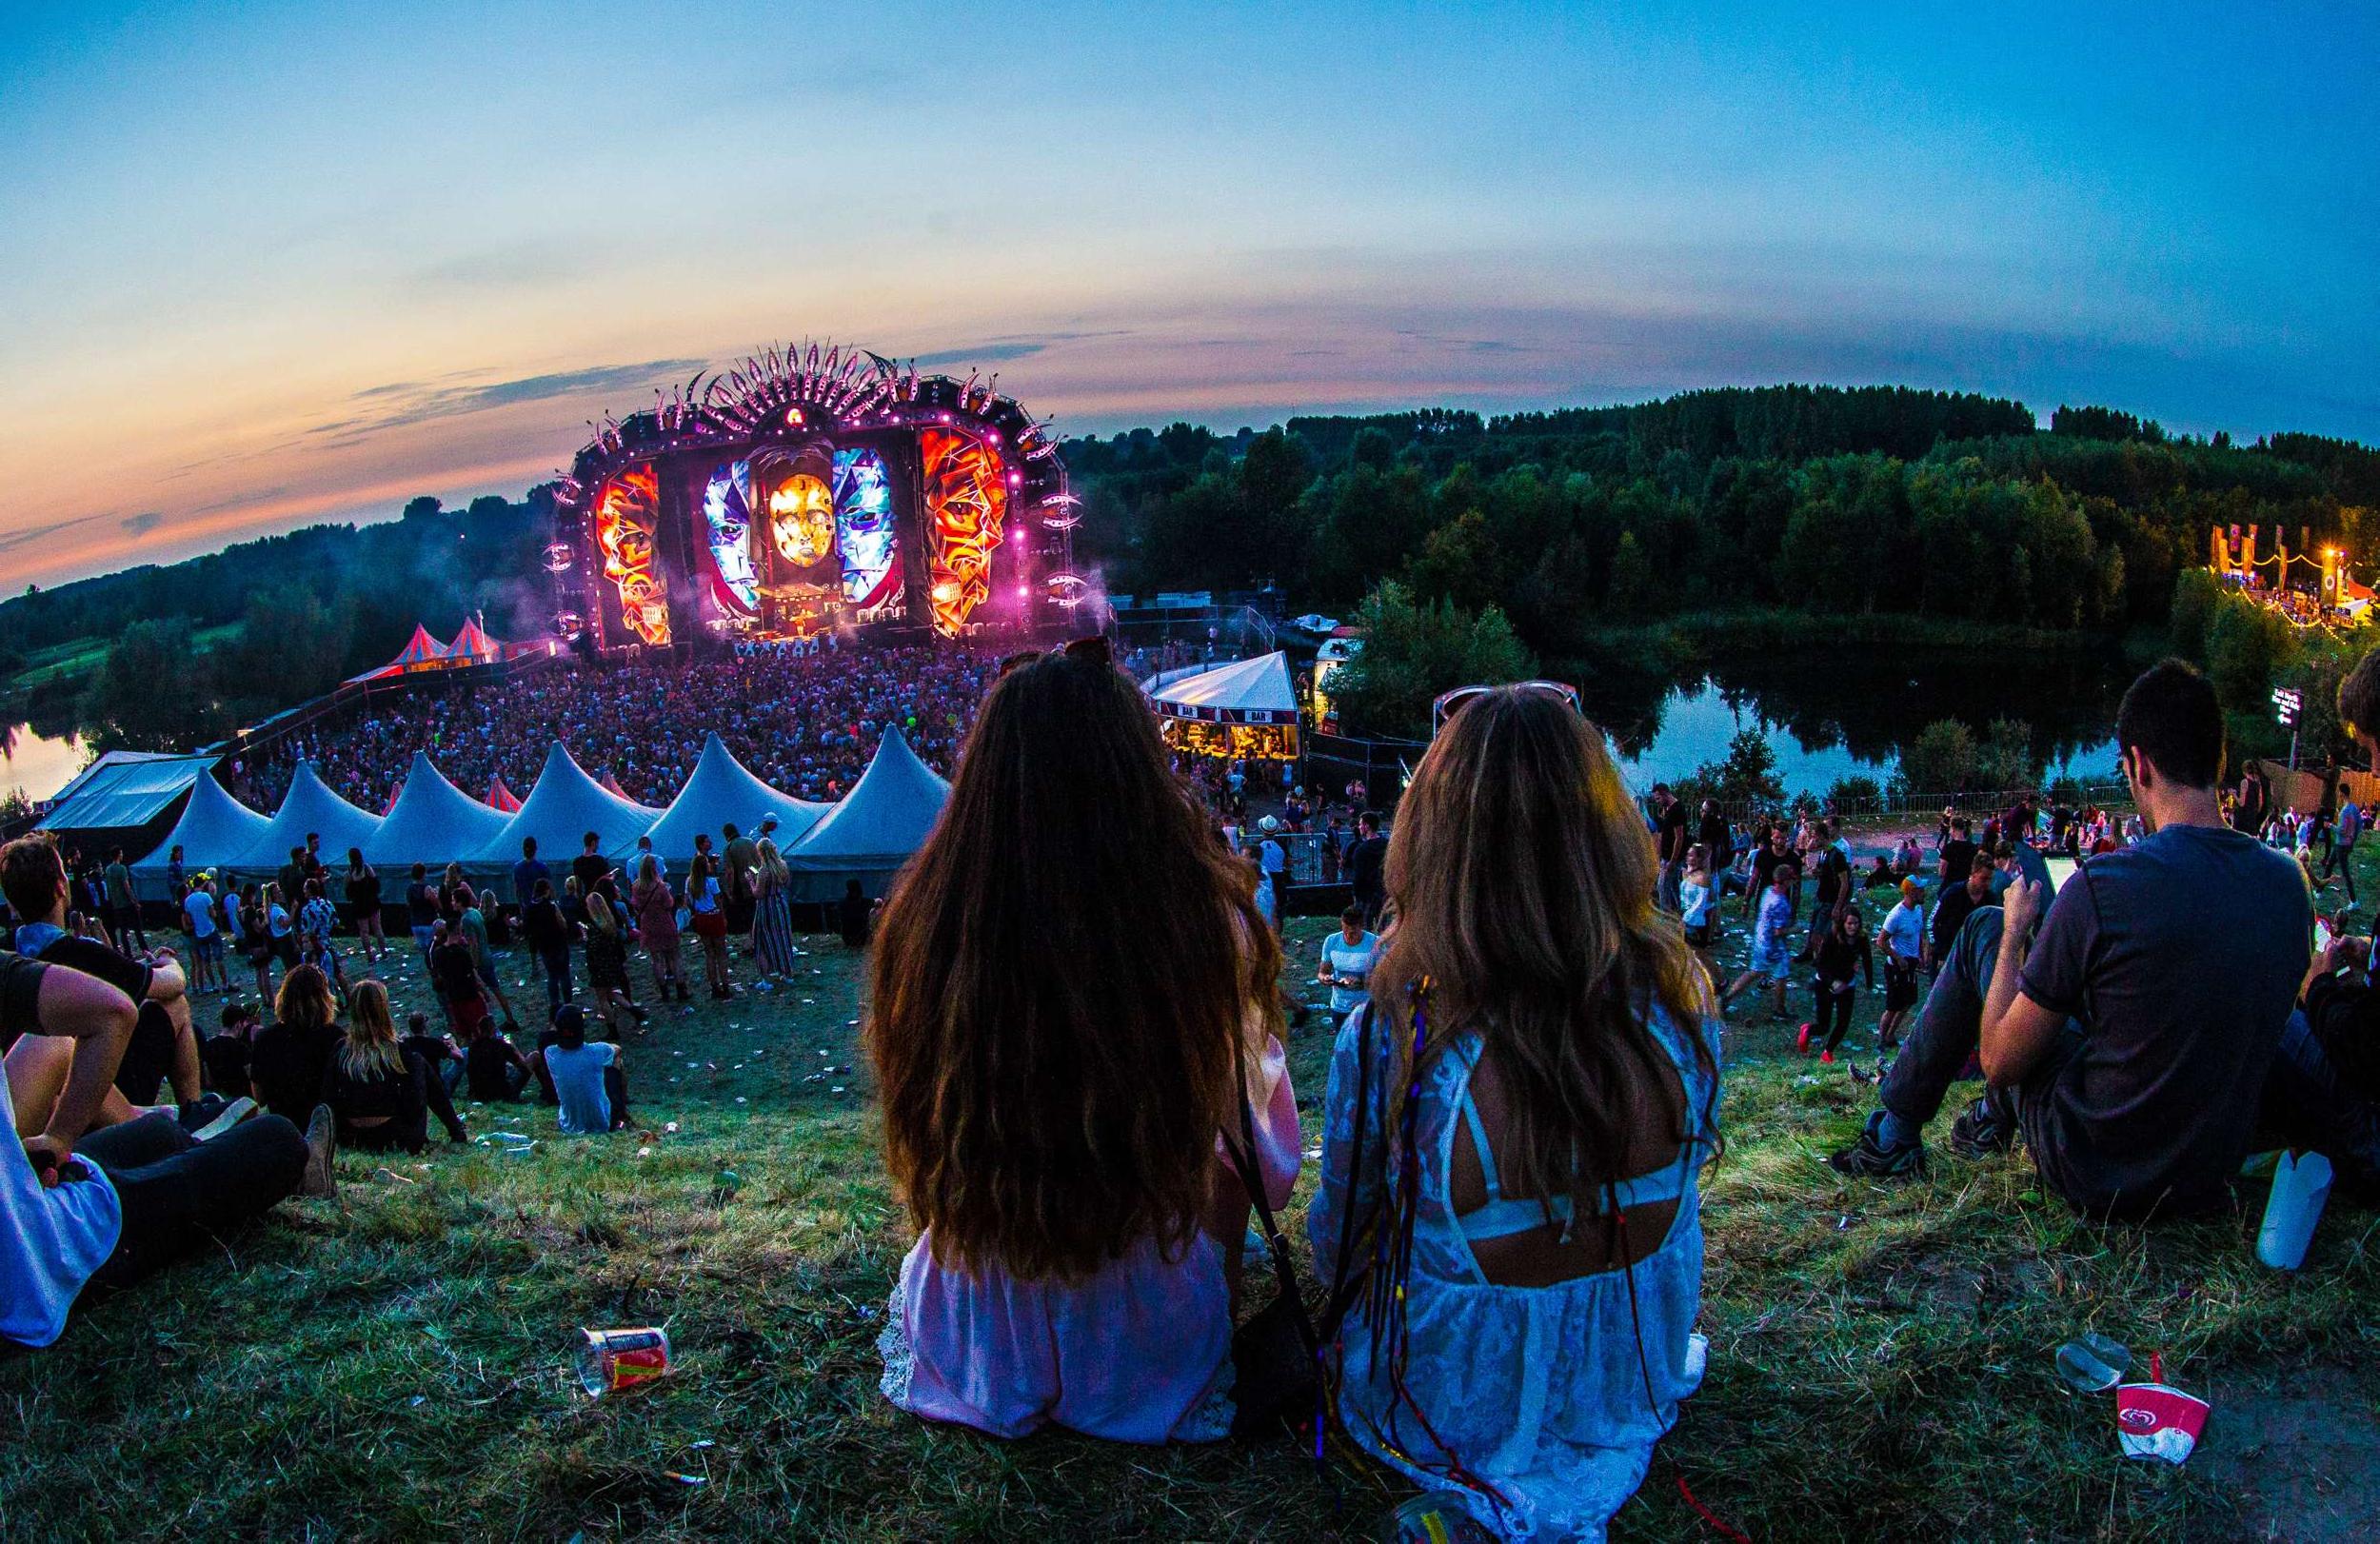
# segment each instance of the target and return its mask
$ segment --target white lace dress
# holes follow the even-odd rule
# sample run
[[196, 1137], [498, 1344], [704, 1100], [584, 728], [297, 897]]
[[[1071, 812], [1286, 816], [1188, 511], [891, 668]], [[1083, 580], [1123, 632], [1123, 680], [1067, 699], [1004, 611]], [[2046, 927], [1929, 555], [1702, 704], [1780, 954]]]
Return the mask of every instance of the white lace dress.
[[[1675, 1198], [1678, 1205], [1664, 1242], [1634, 1267], [1537, 1287], [1497, 1286], [1484, 1279], [1448, 1198], [1448, 1178], [1458, 1126], [1476, 1118], [1467, 1090], [1482, 1046], [1476, 1033], [1457, 1039], [1424, 1072], [1417, 1130], [1421, 1189], [1406, 1295], [1407, 1356], [1399, 1397], [1360, 1304], [1340, 1328], [1340, 1415], [1359, 1444], [1427, 1489], [1459, 1491], [1477, 1520], [1508, 1540], [1601, 1540], [1612, 1516], [1642, 1482], [1655, 1445], [1701, 1378], [1705, 1344], [1693, 1328], [1698, 1310], [1704, 1248], [1696, 1178], [1715, 1131], [1698, 1123], [1717, 1092], [1666, 1016], [1656, 1013], [1652, 1025], [1677, 1066], [1698, 1130], [1676, 1163], [1618, 1188], [1621, 1209]], [[1320, 1184], [1307, 1219], [1319, 1275], [1329, 1279], [1351, 1205], [1360, 1217], [1380, 1181], [1391, 1030], [1385, 1019], [1372, 1032], [1364, 1175], [1349, 1183], [1364, 1014], [1355, 1015], [1336, 1043], [1326, 1101]], [[1494, 1494], [1464, 1490], [1450, 1479], [1449, 1452]], [[1490, 1157], [1475, 1127], [1474, 1144], [1485, 1158], [1493, 1208], [1529, 1205], [1500, 1198]]]

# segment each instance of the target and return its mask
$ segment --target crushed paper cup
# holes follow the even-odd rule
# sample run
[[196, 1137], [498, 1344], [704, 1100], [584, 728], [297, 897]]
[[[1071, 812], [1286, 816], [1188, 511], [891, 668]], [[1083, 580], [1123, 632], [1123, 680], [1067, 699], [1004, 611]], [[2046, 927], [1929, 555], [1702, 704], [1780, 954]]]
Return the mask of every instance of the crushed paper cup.
[[2158, 1459], [2179, 1467], [2190, 1457], [2211, 1408], [2208, 1402], [2164, 1383], [2124, 1383], [2116, 1388], [2120, 1445], [2127, 1458]]

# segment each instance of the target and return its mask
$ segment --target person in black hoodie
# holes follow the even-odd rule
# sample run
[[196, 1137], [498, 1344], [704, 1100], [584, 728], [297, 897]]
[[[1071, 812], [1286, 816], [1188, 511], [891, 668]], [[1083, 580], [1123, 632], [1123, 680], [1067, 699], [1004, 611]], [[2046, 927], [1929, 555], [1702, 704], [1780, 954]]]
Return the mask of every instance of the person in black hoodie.
[[442, 1080], [430, 1074], [418, 1055], [405, 1049], [397, 1038], [384, 983], [368, 979], [357, 984], [351, 999], [348, 1028], [326, 1062], [318, 1097], [334, 1114], [338, 1144], [359, 1150], [420, 1152], [426, 1143], [427, 1117], [434, 1110], [452, 1142], [468, 1139]]
[[1864, 976], [1867, 988], [1874, 990], [1874, 955], [1858, 910], [1845, 905], [1835, 912], [1835, 925], [1814, 951], [1815, 1008], [1813, 1021], [1801, 1028], [1796, 1047], [1806, 1054], [1815, 1039], [1821, 1044], [1819, 1061], [1830, 1063], [1852, 1021], [1856, 997], [1854, 975]]
[[275, 1001], [275, 1021], [256, 1036], [250, 1047], [249, 1077], [253, 1096], [268, 1111], [304, 1126], [318, 1102], [327, 1064], [341, 1040], [334, 1001], [327, 979], [317, 967], [302, 963], [286, 973]]

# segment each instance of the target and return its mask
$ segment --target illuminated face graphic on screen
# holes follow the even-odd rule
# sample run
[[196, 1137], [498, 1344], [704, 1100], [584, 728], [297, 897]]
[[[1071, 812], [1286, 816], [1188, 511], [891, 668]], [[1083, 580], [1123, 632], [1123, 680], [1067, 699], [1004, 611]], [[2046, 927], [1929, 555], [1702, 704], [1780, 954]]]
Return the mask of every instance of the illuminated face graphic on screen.
[[706, 485], [704, 500], [705, 533], [717, 572], [714, 593], [724, 608], [748, 615], [757, 614], [759, 577], [751, 550], [748, 462], [740, 460], [717, 466]]
[[832, 552], [834, 529], [831, 497], [826, 480], [804, 468], [776, 485], [769, 494], [767, 510], [771, 542], [779, 557], [793, 567], [809, 567]]
[[597, 495], [592, 523], [605, 578], [617, 588], [625, 623], [642, 641], [664, 645], [671, 641], [665, 590], [658, 569], [655, 537], [659, 520], [658, 480], [651, 464], [641, 464], [606, 480]]
[[866, 617], [897, 603], [902, 584], [888, 470], [882, 457], [874, 450], [843, 450], [835, 454], [833, 500], [837, 541], [842, 558], [843, 599]]
[[998, 450], [970, 435], [944, 428], [921, 430], [920, 441], [930, 561], [930, 604], [934, 626], [945, 636], [954, 636], [990, 592], [992, 556], [1001, 541], [1007, 502], [1004, 464]]

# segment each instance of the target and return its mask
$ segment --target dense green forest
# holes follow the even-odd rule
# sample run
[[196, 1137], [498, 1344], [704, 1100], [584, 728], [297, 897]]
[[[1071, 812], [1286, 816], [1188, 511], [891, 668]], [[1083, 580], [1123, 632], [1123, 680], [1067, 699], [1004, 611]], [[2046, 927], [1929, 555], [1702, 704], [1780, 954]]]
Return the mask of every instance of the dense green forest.
[[[1906, 388], [1787, 386], [1698, 390], [1646, 404], [1494, 417], [1443, 408], [1365, 417], [1302, 417], [1225, 436], [1185, 423], [1063, 445], [1083, 514], [1077, 552], [1115, 594], [1192, 588], [1274, 591], [1291, 611], [1394, 607], [1396, 624], [1432, 662], [1402, 670], [1393, 700], [1372, 692], [1377, 727], [1411, 727], [1413, 695], [1451, 670], [1578, 659], [1627, 626], [1735, 612], [1817, 616], [1903, 621], [1912, 639], [1990, 624], [2048, 633], [2164, 631], [2180, 576], [2202, 563], [2210, 525], [2254, 523], [2380, 557], [2380, 453], [2350, 442], [2283, 433], [2248, 445], [2166, 433], [2153, 422], [2102, 406], [2059, 406], [2046, 431], [2020, 402]], [[446, 631], [475, 608], [501, 633], [543, 626], [542, 524], [530, 505], [486, 497], [457, 512], [419, 499], [393, 524], [311, 528], [196, 559], [32, 592], [0, 605], [0, 668], [13, 670], [65, 640], [108, 640], [104, 666], [37, 687], [36, 719], [79, 719], [109, 743], [188, 743], [306, 698], [393, 652], [417, 618]], [[223, 637], [208, 651], [187, 642], [208, 628]], [[2236, 646], [2246, 624], [2231, 623], [2217, 643]]]

